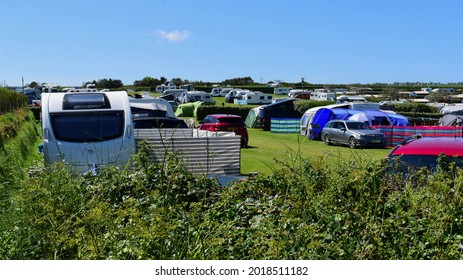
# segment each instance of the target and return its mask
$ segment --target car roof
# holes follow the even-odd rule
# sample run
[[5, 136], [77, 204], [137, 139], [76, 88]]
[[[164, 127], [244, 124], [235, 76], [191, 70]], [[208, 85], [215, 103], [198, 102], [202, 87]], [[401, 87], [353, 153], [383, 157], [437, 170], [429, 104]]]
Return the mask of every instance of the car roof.
[[347, 120], [335, 119], [336, 120], [331, 120], [328, 122], [338, 122], [353, 123], [366, 123], [362, 121], [351, 120]]
[[422, 138], [416, 139], [397, 147], [390, 152], [389, 156], [394, 155], [438, 155], [442, 153], [448, 156], [452, 156], [457, 155], [463, 156], [463, 138], [440, 137], [434, 138], [429, 137], [427, 138]]
[[241, 118], [241, 116], [230, 114], [210, 114], [212, 115], [207, 115], [215, 118], [231, 117]]

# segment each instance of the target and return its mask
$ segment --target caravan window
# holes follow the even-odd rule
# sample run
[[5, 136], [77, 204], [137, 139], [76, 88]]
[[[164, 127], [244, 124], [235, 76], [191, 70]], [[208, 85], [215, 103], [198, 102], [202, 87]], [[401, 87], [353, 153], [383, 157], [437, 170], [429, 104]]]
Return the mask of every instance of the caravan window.
[[124, 127], [124, 111], [111, 111], [109, 112], [96, 112], [74, 113], [53, 113], [50, 115], [52, 126], [56, 139], [59, 140], [71, 142], [97, 142], [109, 140], [121, 137], [123, 135]]

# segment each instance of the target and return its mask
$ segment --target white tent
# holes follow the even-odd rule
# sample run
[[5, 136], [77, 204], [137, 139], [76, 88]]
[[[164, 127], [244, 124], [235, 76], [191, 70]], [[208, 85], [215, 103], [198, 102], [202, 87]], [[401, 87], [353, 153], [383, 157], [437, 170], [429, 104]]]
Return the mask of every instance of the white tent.
[[374, 117], [370, 115], [365, 112], [358, 112], [360, 113], [356, 113], [349, 117], [349, 120], [353, 120], [357, 121], [368, 122], [375, 120], [375, 118]]

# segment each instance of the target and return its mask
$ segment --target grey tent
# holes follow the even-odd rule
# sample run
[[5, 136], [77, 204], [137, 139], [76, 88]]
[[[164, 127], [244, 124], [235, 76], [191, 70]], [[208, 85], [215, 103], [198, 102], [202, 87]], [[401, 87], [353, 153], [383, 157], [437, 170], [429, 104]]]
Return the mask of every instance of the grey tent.
[[441, 117], [438, 123], [439, 126], [462, 126], [463, 124], [463, 116], [454, 114], [446, 114], [442, 117]]

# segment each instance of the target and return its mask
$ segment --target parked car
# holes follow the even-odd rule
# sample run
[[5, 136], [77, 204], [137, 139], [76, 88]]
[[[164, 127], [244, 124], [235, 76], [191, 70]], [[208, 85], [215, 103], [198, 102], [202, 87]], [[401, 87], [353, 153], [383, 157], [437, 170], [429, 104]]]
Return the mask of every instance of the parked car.
[[329, 145], [333, 143], [344, 144], [348, 145], [351, 148], [372, 146], [386, 147], [386, 139], [385, 135], [377, 131], [372, 129], [369, 125], [364, 122], [359, 121], [337, 120], [330, 120], [323, 129], [321, 136], [325, 144]]
[[[390, 160], [397, 160], [400, 162], [403, 172], [410, 168], [414, 170], [422, 168], [425, 168], [430, 171], [436, 171], [439, 164], [439, 157], [445, 155], [448, 159], [447, 163], [454, 162], [456, 166], [463, 167], [463, 139], [461, 138], [444, 137], [428, 138], [423, 138], [418, 135], [418, 136], [406, 138], [406, 139], [394, 147], [389, 153], [387, 157]], [[442, 165], [445, 162], [440, 161]]]
[[249, 140], [249, 138], [246, 126], [243, 120], [240, 116], [236, 115], [224, 114], [211, 114], [213, 115], [208, 115], [202, 120], [199, 123], [196, 127], [198, 129], [212, 131], [233, 131], [237, 135], [241, 135], [241, 147], [247, 147]]
[[134, 128], [137, 129], [160, 128], [188, 128], [188, 127], [183, 119], [179, 119], [170, 117], [135, 117], [133, 118]]

